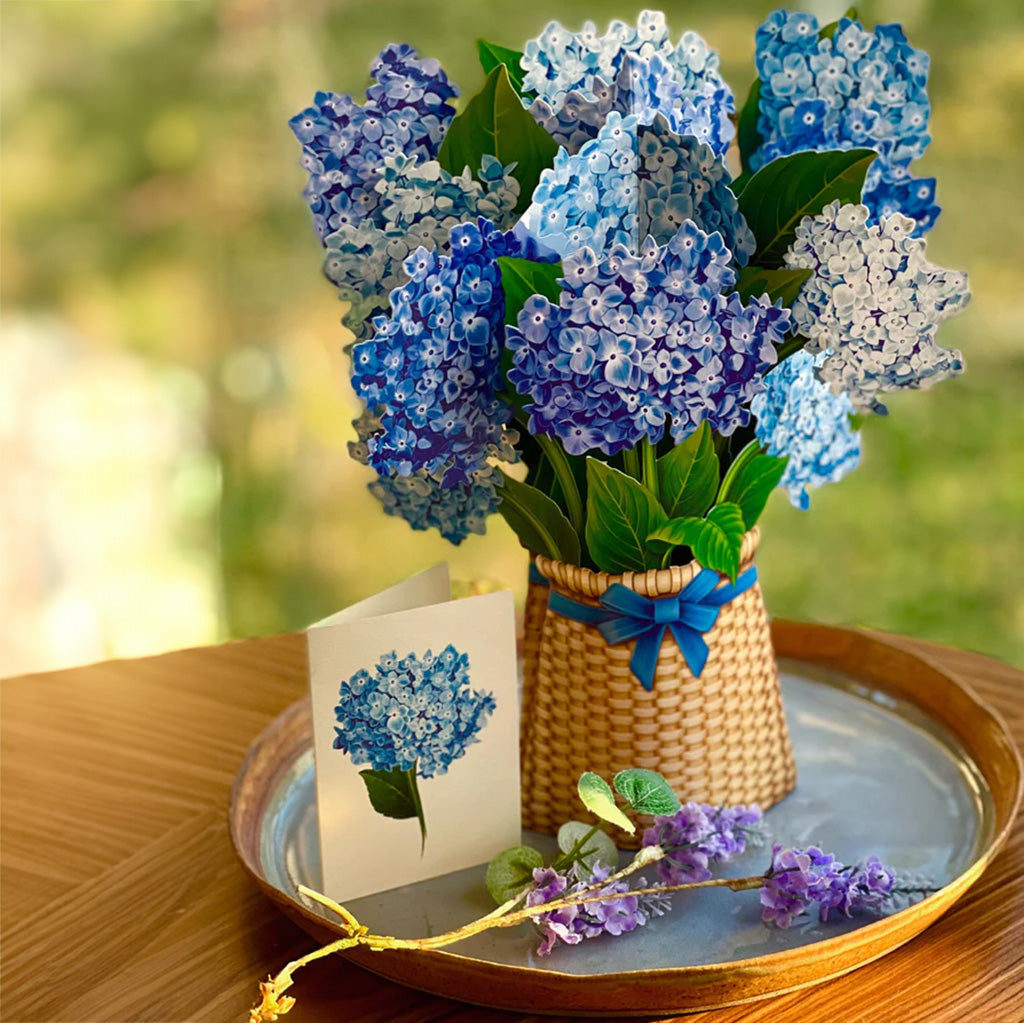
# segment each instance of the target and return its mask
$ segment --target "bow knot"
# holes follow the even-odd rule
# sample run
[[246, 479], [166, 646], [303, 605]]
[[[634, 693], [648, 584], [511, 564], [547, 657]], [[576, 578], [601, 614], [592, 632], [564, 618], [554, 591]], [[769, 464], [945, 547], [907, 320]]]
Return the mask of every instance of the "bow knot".
[[612, 584], [599, 598], [600, 608], [584, 604], [551, 590], [549, 608], [563, 616], [598, 628], [609, 646], [636, 640], [630, 666], [633, 673], [647, 690], [651, 690], [660, 649], [666, 630], [670, 630], [695, 678], [700, 676], [707, 661], [709, 650], [703, 635], [714, 627], [722, 607], [753, 586], [757, 579], [756, 568], [752, 567], [739, 577], [736, 583], [718, 587], [719, 577], [716, 572], [704, 568], [678, 595], [662, 598], [647, 598], [619, 583]]

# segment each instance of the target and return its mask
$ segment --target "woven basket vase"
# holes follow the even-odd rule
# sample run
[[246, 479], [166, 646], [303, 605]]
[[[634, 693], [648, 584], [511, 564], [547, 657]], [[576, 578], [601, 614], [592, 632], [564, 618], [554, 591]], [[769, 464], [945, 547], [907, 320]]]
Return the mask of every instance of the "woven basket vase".
[[[633, 767], [650, 768], [663, 774], [682, 800], [719, 804], [758, 803], [764, 810], [788, 794], [795, 786], [795, 767], [783, 710], [766, 612], [759, 584], [721, 607], [715, 626], [703, 636], [710, 651], [701, 677], [695, 679], [670, 631], [664, 634], [651, 692], [629, 670], [634, 642], [609, 647], [598, 629], [547, 610], [543, 617], [537, 663], [524, 709], [521, 734], [523, 827], [551, 835], [568, 819], [591, 819], [577, 794], [577, 780], [584, 771], [594, 771], [610, 782], [617, 771]], [[554, 590], [579, 602], [598, 606], [598, 597], [616, 581], [651, 599], [676, 595], [702, 570], [698, 563], [616, 576], [538, 557], [535, 562]], [[751, 566], [760, 535], [756, 528], [744, 536], [740, 572]], [[627, 847], [638, 843], [642, 829], [619, 844]]]
[[[520, 650], [522, 659], [521, 670], [522, 691], [521, 698], [520, 755], [523, 758], [526, 733], [525, 723], [531, 716], [532, 700], [536, 687], [536, 678], [544, 619], [547, 609], [549, 590], [547, 583], [533, 580], [531, 571], [524, 610], [522, 640]], [[530, 554], [531, 565], [535, 561], [536, 555]]]

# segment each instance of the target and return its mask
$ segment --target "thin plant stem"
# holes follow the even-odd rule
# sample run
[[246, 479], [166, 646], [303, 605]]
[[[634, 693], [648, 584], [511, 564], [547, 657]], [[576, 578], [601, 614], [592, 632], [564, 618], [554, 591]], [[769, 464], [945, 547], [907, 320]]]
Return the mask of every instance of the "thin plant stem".
[[642, 483], [660, 502], [660, 492], [657, 463], [657, 452], [655, 447], [648, 438], [644, 437], [640, 442], [639, 448], [642, 461]]
[[542, 434], [537, 434], [536, 439], [553, 470], [561, 488], [570, 522], [578, 534], [582, 535], [584, 524], [584, 512], [582, 498], [566, 453], [558, 442]]
[[639, 456], [636, 449], [627, 449], [622, 452], [623, 462], [626, 473], [639, 482], [641, 479], [641, 469]]

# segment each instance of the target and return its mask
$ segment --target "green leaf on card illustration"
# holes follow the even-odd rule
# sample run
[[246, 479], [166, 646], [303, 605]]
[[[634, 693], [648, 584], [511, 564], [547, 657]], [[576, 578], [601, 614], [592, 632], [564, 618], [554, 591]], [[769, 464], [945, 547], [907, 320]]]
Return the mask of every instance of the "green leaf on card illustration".
[[410, 770], [403, 770], [397, 767], [389, 770], [376, 770], [366, 769], [358, 772], [363, 780], [373, 809], [381, 815], [395, 819], [417, 818], [420, 824], [421, 838], [421, 852], [425, 845], [426, 833], [426, 825], [416, 777], [416, 764]]

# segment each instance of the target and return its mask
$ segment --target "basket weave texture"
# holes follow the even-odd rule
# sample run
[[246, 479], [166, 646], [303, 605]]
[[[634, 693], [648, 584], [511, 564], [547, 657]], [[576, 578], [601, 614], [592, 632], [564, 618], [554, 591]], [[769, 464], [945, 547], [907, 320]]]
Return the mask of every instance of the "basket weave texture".
[[[681, 799], [716, 804], [757, 803], [765, 810], [790, 792], [795, 784], [795, 767], [783, 710], [766, 609], [757, 583], [722, 608], [714, 627], [704, 635], [710, 653], [700, 678], [695, 678], [669, 630], [662, 642], [652, 690], [647, 692], [629, 669], [634, 642], [608, 646], [598, 629], [547, 610], [542, 619], [536, 669], [524, 709], [521, 734], [523, 827], [552, 835], [567, 819], [590, 819], [576, 791], [579, 775], [591, 769], [610, 782], [617, 771], [633, 767], [651, 768], [663, 774]], [[676, 595], [702, 570], [698, 563], [616, 576], [538, 557], [536, 563], [554, 590], [580, 602], [598, 606], [598, 597], [616, 581], [651, 599]], [[745, 535], [741, 555], [741, 572], [751, 566], [760, 535], [756, 528]], [[619, 843], [627, 847], [640, 841], [638, 835]]]
[[[536, 678], [544, 617], [547, 610], [549, 588], [546, 583], [538, 583], [531, 579], [528, 584], [523, 623], [523, 634], [521, 646], [522, 666], [521, 722], [525, 723], [532, 712], [532, 699], [536, 686]], [[524, 726], [520, 728], [520, 755], [522, 759], [526, 731]], [[531, 554], [531, 561], [537, 556]]]

